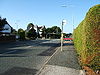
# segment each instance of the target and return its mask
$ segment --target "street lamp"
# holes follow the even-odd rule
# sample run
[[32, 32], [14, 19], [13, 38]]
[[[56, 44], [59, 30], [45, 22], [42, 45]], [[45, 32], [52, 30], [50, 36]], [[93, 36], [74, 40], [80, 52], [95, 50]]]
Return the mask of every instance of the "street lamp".
[[62, 29], [61, 36], [61, 50], [62, 52], [63, 40], [63, 25], [67, 25], [65, 24], [67, 23], [65, 19], [63, 19], [61, 25]]

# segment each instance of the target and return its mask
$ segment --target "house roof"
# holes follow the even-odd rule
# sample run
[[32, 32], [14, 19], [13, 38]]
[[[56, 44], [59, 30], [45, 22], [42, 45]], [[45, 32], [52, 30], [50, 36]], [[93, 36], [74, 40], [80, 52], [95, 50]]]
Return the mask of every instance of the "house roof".
[[0, 28], [0, 32], [3, 33], [11, 33], [11, 31], [12, 27], [8, 24], [6, 24]]

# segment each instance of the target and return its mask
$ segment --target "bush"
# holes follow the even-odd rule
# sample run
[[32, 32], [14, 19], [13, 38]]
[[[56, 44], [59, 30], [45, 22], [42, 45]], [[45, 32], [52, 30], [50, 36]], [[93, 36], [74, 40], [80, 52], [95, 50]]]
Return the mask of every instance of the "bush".
[[77, 28], [75, 29], [73, 35], [74, 33], [74, 44], [80, 59], [80, 62], [82, 66], [88, 66], [93, 69], [96, 70], [96, 69], [100, 69], [100, 54], [99, 56], [100, 52], [100, 4], [98, 5], [97, 5], [91, 8], [90, 9], [86, 15], [85, 19], [81, 22]]
[[24, 30], [20, 28], [18, 31], [18, 35], [20, 36], [19, 40], [25, 40], [25, 31]]

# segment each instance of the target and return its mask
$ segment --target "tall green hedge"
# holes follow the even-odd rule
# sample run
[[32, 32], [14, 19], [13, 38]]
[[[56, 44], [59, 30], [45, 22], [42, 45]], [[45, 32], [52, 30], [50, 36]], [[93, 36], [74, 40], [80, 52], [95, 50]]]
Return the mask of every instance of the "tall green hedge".
[[100, 4], [96, 5], [89, 9], [88, 13], [87, 13], [85, 18], [78, 26], [74, 31], [73, 33], [74, 35], [74, 44], [78, 54], [79, 55], [80, 63], [82, 66], [87, 66], [95, 70], [98, 69], [100, 69]]

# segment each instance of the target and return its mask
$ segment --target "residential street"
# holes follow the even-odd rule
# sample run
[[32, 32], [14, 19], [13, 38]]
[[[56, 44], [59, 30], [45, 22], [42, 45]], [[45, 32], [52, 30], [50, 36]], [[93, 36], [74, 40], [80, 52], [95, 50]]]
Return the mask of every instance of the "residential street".
[[0, 75], [100, 75], [100, 0], [0, 0]]
[[31, 41], [20, 41], [9, 43], [4, 44], [0, 44], [0, 75], [33, 75], [37, 73], [35, 72], [38, 72], [43, 65], [48, 59], [57, 49], [59, 46], [59, 42], [61, 41], [57, 40], [33, 40]]

